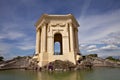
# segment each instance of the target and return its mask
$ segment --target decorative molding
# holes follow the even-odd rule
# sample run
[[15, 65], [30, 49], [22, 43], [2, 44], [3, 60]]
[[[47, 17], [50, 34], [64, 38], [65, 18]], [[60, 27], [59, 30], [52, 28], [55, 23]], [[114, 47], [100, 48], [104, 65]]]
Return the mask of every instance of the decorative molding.
[[65, 27], [66, 24], [64, 23], [55, 23], [50, 25], [52, 26], [50, 27], [55, 27], [60, 26], [61, 27]]

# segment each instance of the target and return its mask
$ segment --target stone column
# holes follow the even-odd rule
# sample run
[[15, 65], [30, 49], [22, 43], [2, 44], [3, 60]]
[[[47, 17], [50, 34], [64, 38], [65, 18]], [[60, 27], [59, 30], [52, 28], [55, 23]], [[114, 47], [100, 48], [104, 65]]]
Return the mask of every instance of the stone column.
[[68, 35], [69, 47], [69, 53], [71, 50], [70, 39], [70, 28], [69, 23], [67, 24], [68, 28]]
[[78, 49], [76, 48], [78, 47], [77, 44], [78, 46], [77, 42], [78, 44], [77, 39], [77, 30], [78, 29], [74, 28], [74, 37], [75, 45], [74, 43], [75, 51], [76, 53]]
[[74, 37], [73, 32], [73, 28], [72, 23], [69, 23], [70, 35], [70, 46], [72, 53], [74, 50], [74, 38], [73, 35]]
[[79, 53], [80, 52], [79, 49], [79, 45], [78, 34], [78, 29], [76, 29], [76, 36], [77, 40], [76, 38], [77, 42], [77, 52]]
[[49, 45], [47, 47], [48, 51], [47, 49], [48, 53], [52, 53], [53, 55], [54, 49], [53, 50], [54, 45], [54, 41], [52, 36], [48, 36], [48, 40], [47, 40]]
[[37, 30], [36, 31], [36, 50], [35, 54], [41, 53], [40, 52], [40, 29], [39, 29]]
[[47, 52], [47, 30], [48, 24], [46, 24], [45, 27], [45, 52]]
[[47, 39], [46, 36], [47, 38], [46, 33], [46, 25], [44, 23], [43, 30], [43, 52], [46, 52], [47, 46]]
[[41, 28], [41, 37], [40, 35], [41, 39], [41, 44], [39, 45], [41, 45], [40, 49], [41, 47], [41, 52], [43, 52], [43, 25]]

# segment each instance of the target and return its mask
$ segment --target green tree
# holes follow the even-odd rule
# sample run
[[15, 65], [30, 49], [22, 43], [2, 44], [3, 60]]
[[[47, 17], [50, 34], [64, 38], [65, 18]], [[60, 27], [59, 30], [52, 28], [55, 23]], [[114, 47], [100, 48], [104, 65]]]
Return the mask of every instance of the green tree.
[[109, 57], [105, 58], [113, 61], [120, 61], [119, 59], [116, 59], [111, 56], [107, 56]]
[[16, 56], [18, 57], [14, 57], [13, 59], [21, 59], [23, 57], [20, 56]]
[[111, 56], [109, 56], [105, 59], [113, 60], [114, 58]]
[[96, 54], [89, 54], [88, 56], [94, 57], [98, 57], [98, 55]]
[[2, 56], [0, 56], [0, 61], [3, 61], [4, 57]]

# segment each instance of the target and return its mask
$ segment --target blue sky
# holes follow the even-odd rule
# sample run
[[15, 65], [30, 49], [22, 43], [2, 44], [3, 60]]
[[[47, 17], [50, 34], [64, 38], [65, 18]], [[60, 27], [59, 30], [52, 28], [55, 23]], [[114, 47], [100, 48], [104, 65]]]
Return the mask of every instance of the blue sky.
[[120, 56], [120, 0], [0, 0], [0, 55], [4, 56], [7, 59], [20, 55], [21, 56], [31, 55], [34, 54], [35, 44], [35, 27], [34, 25], [43, 13], [52, 14], [69, 14], [69, 13], [73, 14], [79, 23], [80, 24], [79, 31], [78, 36], [79, 34], [79, 42], [81, 53], [84, 55], [92, 53], [97, 53], [100, 57], [109, 56]]

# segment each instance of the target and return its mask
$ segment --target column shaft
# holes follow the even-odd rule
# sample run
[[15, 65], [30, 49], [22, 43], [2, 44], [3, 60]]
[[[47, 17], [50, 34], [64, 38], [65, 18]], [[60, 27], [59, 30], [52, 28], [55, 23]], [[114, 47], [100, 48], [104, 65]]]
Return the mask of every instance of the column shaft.
[[38, 30], [40, 29], [36, 30], [36, 50], [35, 54], [38, 54], [40, 51], [40, 30]]
[[46, 25], [44, 25], [43, 28], [43, 38], [42, 36], [43, 40], [43, 47], [42, 45], [43, 49], [43, 52], [46, 52], [47, 46], [47, 40], [46, 36], [47, 38], [46, 33]]
[[79, 45], [78, 34], [78, 30], [76, 30], [76, 34], [77, 40], [76, 38], [77, 42], [77, 52], [79, 53], [80, 52], [79, 49]]
[[72, 23], [69, 24], [70, 34], [70, 45], [71, 51], [74, 51], [74, 43], [73, 32], [73, 28]]

